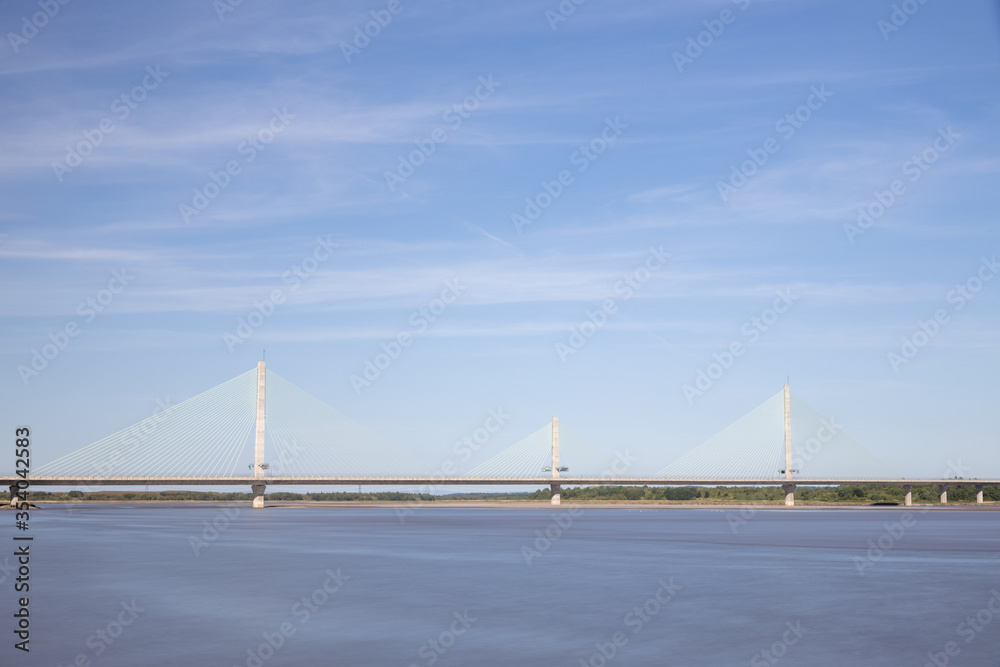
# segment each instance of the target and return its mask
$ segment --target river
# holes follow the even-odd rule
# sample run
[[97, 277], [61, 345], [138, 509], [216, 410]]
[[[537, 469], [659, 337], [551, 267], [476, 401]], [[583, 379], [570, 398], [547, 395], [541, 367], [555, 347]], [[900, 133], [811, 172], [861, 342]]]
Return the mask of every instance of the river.
[[227, 667], [350, 665], [409, 666], [528, 665], [801, 665], [805, 666], [998, 665], [1000, 651], [1000, 513], [991, 511], [849, 510], [604, 509], [340, 507], [250, 509], [247, 504], [50, 504], [32, 512], [30, 654], [13, 649], [13, 574], [5, 560], [3, 665]]

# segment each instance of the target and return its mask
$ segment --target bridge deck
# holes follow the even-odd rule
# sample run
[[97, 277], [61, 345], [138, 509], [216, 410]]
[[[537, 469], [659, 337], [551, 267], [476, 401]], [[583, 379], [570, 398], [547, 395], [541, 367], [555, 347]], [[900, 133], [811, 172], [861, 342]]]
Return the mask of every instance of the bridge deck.
[[[986, 484], [1000, 484], [1000, 479], [948, 479], [940, 478], [918, 479], [871, 479], [799, 478], [788, 480], [781, 478], [761, 478], [755, 479], [634, 477], [636, 478], [568, 477], [554, 478], [548, 477], [527, 478], [485, 477], [270, 477], [241, 476], [237, 477], [132, 477], [128, 476], [98, 477], [29, 476], [27, 480], [31, 486], [76, 486], [221, 485], [244, 486], [263, 484], [269, 486], [292, 485], [346, 486], [369, 485], [430, 486], [458, 485], [463, 486], [492, 485], [515, 485], [544, 486], [559, 484], [564, 486], [593, 485], [678, 486], [778, 486], [790, 483], [800, 486], [828, 486], [854, 484], [895, 485]], [[22, 478], [15, 476], [2, 476], [0, 485], [7, 486], [16, 484]]]

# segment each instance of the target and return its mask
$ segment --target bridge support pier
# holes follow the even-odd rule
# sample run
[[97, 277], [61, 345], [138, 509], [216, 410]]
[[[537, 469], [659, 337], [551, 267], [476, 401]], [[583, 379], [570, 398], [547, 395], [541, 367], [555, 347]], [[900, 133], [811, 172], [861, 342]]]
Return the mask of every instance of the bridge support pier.
[[264, 508], [264, 493], [267, 485], [262, 484], [256, 484], [252, 486], [253, 497], [252, 506], [255, 509]]
[[940, 504], [947, 504], [947, 494], [948, 484], [939, 484], [940, 498]]
[[784, 484], [782, 487], [785, 492], [785, 506], [791, 507], [794, 506], [794, 491], [797, 485], [793, 484]]
[[9, 487], [10, 497], [10, 507], [16, 507], [19, 503], [19, 498], [18, 494], [19, 488], [16, 484]]
[[976, 487], [976, 494], [977, 492], [976, 500], [977, 504], [983, 504], [984, 500], [983, 490], [985, 485], [979, 484]]
[[561, 501], [561, 485], [557, 484], [550, 485], [551, 499], [551, 505], [560, 505]]
[[905, 494], [904, 503], [905, 506], [912, 506], [912, 485], [904, 485], [904, 490]]

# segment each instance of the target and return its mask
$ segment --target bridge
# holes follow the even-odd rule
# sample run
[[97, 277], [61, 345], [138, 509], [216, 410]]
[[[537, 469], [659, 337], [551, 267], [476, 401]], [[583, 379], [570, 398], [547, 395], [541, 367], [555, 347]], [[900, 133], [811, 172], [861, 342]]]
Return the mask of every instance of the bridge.
[[[789, 386], [652, 476], [632, 473], [633, 458], [626, 450], [608, 454], [563, 429], [561, 444], [558, 418], [461, 476], [436, 470], [270, 371], [262, 361], [253, 369], [134, 425], [38, 468], [25, 478], [0, 473], [0, 483], [9, 485], [13, 505], [22, 489], [32, 486], [176, 486], [247, 485], [253, 490], [253, 508], [263, 508], [266, 486], [309, 485], [315, 486], [380, 485], [433, 487], [486, 485], [550, 487], [552, 504], [559, 505], [562, 485], [731, 486], [782, 486], [787, 507], [793, 506], [796, 486], [830, 486], [856, 483], [902, 486], [907, 506], [911, 505], [913, 485], [937, 485], [941, 503], [946, 503], [948, 484], [975, 483], [978, 503], [983, 503], [983, 485], [1000, 483], [1000, 479], [904, 479], [790, 391]], [[793, 408], [796, 415], [796, 438], [792, 429]]]

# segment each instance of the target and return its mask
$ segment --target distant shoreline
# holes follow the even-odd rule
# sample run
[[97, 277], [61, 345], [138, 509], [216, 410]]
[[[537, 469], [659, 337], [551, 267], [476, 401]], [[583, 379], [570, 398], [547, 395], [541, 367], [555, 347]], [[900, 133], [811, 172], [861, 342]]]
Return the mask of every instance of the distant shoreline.
[[[622, 508], [710, 508], [785, 509], [785, 495], [780, 487], [696, 487], [594, 486], [576, 488], [567, 486], [562, 489], [562, 507]], [[363, 490], [359, 487], [357, 491], [342, 490], [299, 493], [276, 491], [264, 495], [264, 505], [271, 507], [368, 507], [407, 508], [448, 507], [456, 508], [497, 507], [551, 508], [549, 488], [526, 492], [464, 492], [439, 494], [375, 490]], [[237, 506], [251, 503], [254, 494], [240, 491], [201, 491], [169, 489], [155, 491], [115, 490], [99, 490], [52, 492], [30, 489], [23, 499], [40, 506], [68, 503], [86, 504], [228, 503]], [[903, 488], [888, 488], [877, 485], [854, 484], [831, 487], [802, 486], [795, 491], [794, 506], [809, 508], [906, 508]], [[978, 509], [1000, 508], [1000, 484], [983, 488], [971, 483], [957, 483], [948, 487], [947, 504], [940, 504], [940, 489], [934, 485], [915, 485], [911, 487], [912, 507], [927, 509], [973, 508]], [[977, 504], [977, 495], [985, 501]]]
[[[729, 510], [794, 510], [798, 509], [861, 510], [953, 511], [958, 510], [991, 511], [1000, 510], [1000, 503], [990, 502], [984, 503], [914, 504], [910, 506], [899, 504], [860, 504], [824, 502], [819, 503], [797, 502], [794, 507], [788, 508], [782, 503], [721, 503], [667, 502], [652, 501], [644, 502], [627, 501], [615, 502], [604, 501], [564, 502], [557, 506], [543, 501], [488, 500], [434, 501], [276, 501], [265, 502], [265, 509], [299, 508], [368, 508], [420, 510], [438, 508], [445, 509], [468, 508], [510, 509], [515, 508], [546, 510], [569, 509], [706, 509]], [[32, 502], [40, 509], [47, 505], [55, 506], [69, 504], [101, 506], [116, 505], [175, 505], [179, 504], [213, 506], [221, 502], [249, 506], [249, 501], [163, 500], [96, 500], [90, 501], [41, 500]]]

